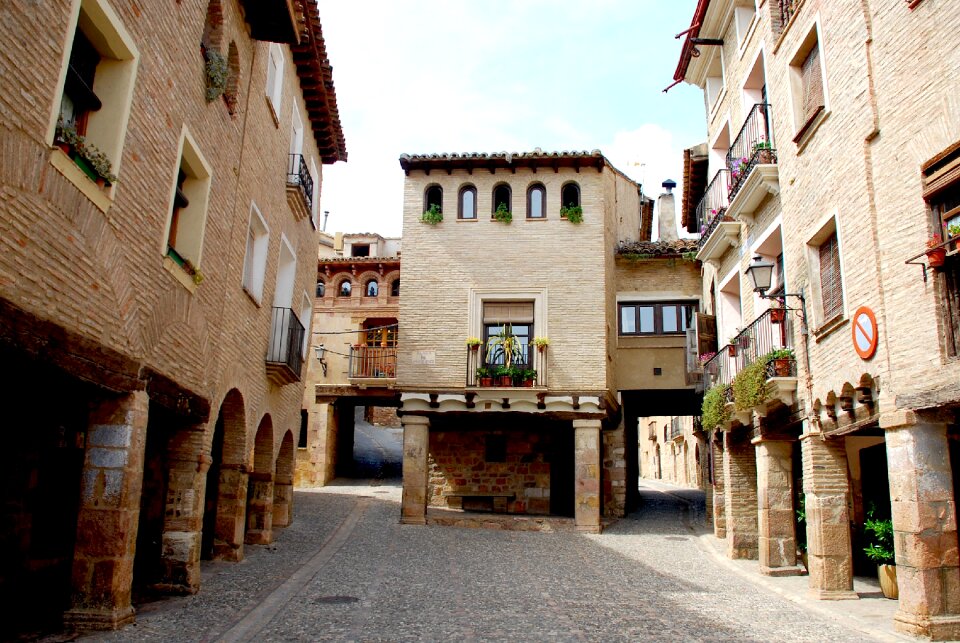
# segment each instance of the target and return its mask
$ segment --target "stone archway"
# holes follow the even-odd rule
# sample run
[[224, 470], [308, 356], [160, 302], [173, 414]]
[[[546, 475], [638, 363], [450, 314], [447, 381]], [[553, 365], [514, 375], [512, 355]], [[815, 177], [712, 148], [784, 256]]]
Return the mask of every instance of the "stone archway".
[[201, 552], [202, 558], [238, 561], [243, 559], [244, 522], [248, 481], [248, 469], [244, 459], [246, 435], [245, 405], [241, 393], [236, 389], [231, 389], [222, 402], [214, 430], [211, 451], [211, 465], [207, 473]]
[[280, 450], [275, 463], [275, 473], [273, 491], [273, 527], [278, 528], [286, 527], [292, 522], [293, 512], [293, 478], [295, 463], [294, 441], [292, 432], [287, 431], [282, 440]]
[[247, 494], [247, 507], [245, 544], [268, 544], [272, 542], [274, 481], [273, 434], [272, 417], [268, 414], [262, 418], [256, 434], [254, 446], [254, 469], [249, 475], [249, 482]]

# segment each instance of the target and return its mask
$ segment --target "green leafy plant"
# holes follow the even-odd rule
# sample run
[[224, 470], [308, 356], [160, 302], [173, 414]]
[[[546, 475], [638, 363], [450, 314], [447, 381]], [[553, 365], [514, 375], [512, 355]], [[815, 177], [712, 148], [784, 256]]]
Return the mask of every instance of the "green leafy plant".
[[648, 253], [625, 253], [620, 256], [629, 261], [636, 262], [655, 258], [656, 255]]
[[535, 369], [520, 369], [519, 376], [521, 380], [536, 380], [538, 374]]
[[768, 150], [772, 149], [771, 143], [765, 140], [761, 140], [753, 144], [753, 148], [752, 148], [754, 152], [761, 150]]
[[960, 236], [960, 224], [952, 224], [947, 227], [947, 231], [951, 237]]
[[481, 366], [477, 368], [475, 372], [477, 379], [488, 378], [493, 377], [493, 372], [491, 368]]
[[707, 391], [704, 395], [702, 406], [701, 424], [705, 431], [715, 430], [730, 420], [730, 412], [726, 405], [726, 398], [727, 386], [723, 384], [718, 384]]
[[499, 333], [489, 338], [487, 351], [489, 361], [494, 362], [502, 362], [503, 366], [507, 368], [511, 368], [515, 361], [519, 362], [523, 362], [523, 349], [519, 339], [512, 333], [512, 325], [507, 323]]
[[476, 347], [482, 345], [482, 340], [476, 337], [468, 337], [465, 343], [469, 347]]
[[737, 411], [744, 411], [754, 408], [763, 402], [767, 398], [766, 387], [766, 372], [767, 360], [762, 358], [743, 368], [734, 378], [731, 384], [734, 398], [734, 405]]
[[789, 348], [779, 348], [771, 351], [761, 358], [768, 362], [774, 359], [795, 359], [795, 354], [793, 349]]
[[435, 225], [441, 222], [443, 218], [439, 205], [435, 204], [431, 204], [429, 208], [423, 213], [420, 220], [424, 223]]
[[681, 256], [683, 260], [690, 261], [695, 261], [697, 256], [696, 252], [690, 251], [692, 252], [684, 252]]
[[798, 508], [795, 512], [796, 518], [796, 539], [797, 547], [800, 552], [807, 552], [806, 531], [805, 493], [798, 493]]
[[561, 207], [560, 212], [562, 218], [566, 218], [570, 223], [577, 224], [581, 223], [583, 220], [583, 215], [582, 206], [571, 204], [565, 207]]
[[109, 159], [99, 148], [88, 142], [84, 136], [78, 133], [75, 126], [71, 123], [66, 123], [60, 118], [57, 123], [55, 131], [55, 141], [66, 144], [74, 154], [84, 160], [97, 176], [109, 183], [115, 183], [119, 180], [112, 172], [112, 165]]
[[893, 540], [893, 528], [891, 519], [880, 519], [875, 517], [875, 507], [871, 504], [867, 511], [867, 518], [864, 524], [864, 532], [869, 541], [864, 551], [868, 558], [880, 565], [895, 565], [895, 552]]
[[505, 223], [510, 223], [512, 220], [512, 214], [507, 207], [506, 203], [501, 202], [497, 207], [493, 215], [493, 219], [500, 222]]
[[539, 349], [546, 348], [549, 344], [549, 339], [546, 337], [537, 337], [533, 339], [533, 344]]
[[206, 90], [205, 97], [207, 102], [212, 102], [221, 96], [226, 90], [228, 74], [228, 66], [226, 58], [218, 51], [214, 49], [205, 49], [205, 55]]

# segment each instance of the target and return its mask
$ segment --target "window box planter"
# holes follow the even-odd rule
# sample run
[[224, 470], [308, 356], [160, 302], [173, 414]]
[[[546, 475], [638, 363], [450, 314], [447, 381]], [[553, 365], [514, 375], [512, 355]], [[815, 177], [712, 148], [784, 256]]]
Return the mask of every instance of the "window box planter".
[[931, 268], [939, 268], [943, 266], [946, 258], [946, 248], [941, 247], [931, 249], [926, 252], [926, 257]]
[[78, 154], [76, 152], [70, 156], [74, 162], [92, 181], [96, 181], [98, 177], [96, 172], [88, 161]]

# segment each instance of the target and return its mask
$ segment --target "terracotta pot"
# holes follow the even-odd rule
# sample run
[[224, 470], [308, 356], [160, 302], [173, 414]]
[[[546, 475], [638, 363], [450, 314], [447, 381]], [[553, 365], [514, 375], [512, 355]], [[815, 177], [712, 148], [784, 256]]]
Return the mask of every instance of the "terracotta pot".
[[899, 594], [896, 571], [896, 565], [878, 565], [878, 576], [882, 592], [885, 597], [891, 599], [898, 599]]
[[784, 322], [785, 318], [786, 311], [781, 308], [771, 308], [770, 311], [770, 315], [771, 323], [779, 324]]
[[787, 358], [778, 358], [773, 360], [774, 366], [774, 372], [777, 377], [790, 377], [790, 360]]
[[528, 388], [532, 388], [534, 385], [535, 380], [531, 379], [525, 379], [523, 382], [523, 386]]
[[737, 353], [737, 349], [736, 345], [732, 344], [730, 344], [726, 347], [728, 348], [728, 353], [730, 357], [736, 357]]
[[61, 151], [69, 156], [71, 152], [71, 146], [67, 143], [63, 141], [55, 141], [55, 144]]
[[513, 380], [512, 376], [507, 375], [505, 376], [499, 376], [497, 379], [497, 385], [501, 387], [513, 387]]
[[929, 250], [926, 253], [929, 265], [934, 268], [938, 268], [943, 266], [946, 256], [946, 249], [941, 247]]
[[479, 383], [481, 387], [493, 387], [493, 377], [483, 377], [479, 379]]

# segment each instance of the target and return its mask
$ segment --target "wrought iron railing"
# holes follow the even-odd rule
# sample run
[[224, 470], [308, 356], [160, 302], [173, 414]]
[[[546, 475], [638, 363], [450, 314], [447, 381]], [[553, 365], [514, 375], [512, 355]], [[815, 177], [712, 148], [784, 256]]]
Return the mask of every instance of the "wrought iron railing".
[[[705, 388], [708, 389], [719, 384], [729, 385], [737, 374], [747, 366], [766, 356], [773, 350], [793, 347], [793, 330], [791, 316], [793, 309], [779, 308], [767, 310], [745, 329], [733, 338], [730, 343], [724, 346], [709, 360], [704, 365]], [[788, 374], [783, 376], [796, 376], [796, 367], [795, 360], [790, 360], [793, 364]]]
[[300, 190], [307, 205], [307, 210], [312, 212], [314, 191], [313, 184], [313, 178], [310, 173], [303, 154], [290, 154], [287, 175], [287, 185], [292, 186], [299, 186]]
[[780, 30], [782, 31], [795, 13], [802, 0], [778, 0], [780, 19]]
[[729, 204], [729, 181], [730, 173], [728, 169], [722, 167], [716, 174], [706, 189], [704, 194], [697, 206], [696, 212], [700, 237], [698, 244], [698, 248], [703, 246], [708, 238], [716, 228], [720, 221], [724, 220], [726, 210]]
[[754, 167], [759, 164], [777, 164], [776, 149], [774, 145], [770, 105], [765, 103], [759, 103], [752, 108], [741, 129], [726, 155], [726, 164], [730, 171], [729, 199], [733, 199]]
[[396, 363], [397, 351], [396, 347], [364, 346], [354, 346], [350, 348], [349, 365], [349, 378], [396, 378]]
[[304, 327], [291, 309], [287, 308], [273, 307], [270, 340], [267, 353], [266, 362], [273, 365], [285, 365], [298, 379], [301, 375], [303, 360], [303, 346], [305, 331]]
[[683, 436], [683, 425], [681, 417], [672, 417], [670, 422], [669, 439], [673, 440]]
[[[539, 348], [531, 344], [524, 347], [522, 351], [521, 360], [513, 360], [512, 365], [519, 373], [514, 375], [497, 377], [494, 373], [501, 364], [493, 363], [488, 360], [488, 356], [483, 346], [467, 347], [466, 374], [466, 387], [489, 386], [512, 387], [547, 387], [547, 356], [546, 347]], [[478, 376], [477, 371], [481, 366], [490, 372], [490, 382], [482, 381], [487, 379]], [[522, 371], [535, 371], [536, 375], [532, 378], [524, 378]]]

